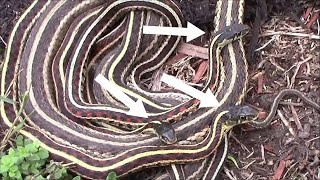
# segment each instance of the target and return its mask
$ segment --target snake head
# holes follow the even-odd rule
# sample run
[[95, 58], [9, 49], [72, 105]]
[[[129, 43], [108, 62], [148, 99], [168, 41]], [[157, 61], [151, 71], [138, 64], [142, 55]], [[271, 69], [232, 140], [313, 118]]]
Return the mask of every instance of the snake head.
[[240, 107], [240, 105], [238, 106], [234, 106], [230, 107], [228, 113], [224, 114], [227, 116], [225, 123], [228, 126], [232, 126], [232, 127], [236, 125], [246, 123], [254, 120], [258, 118], [258, 113], [260, 112], [256, 110], [251, 107], [242, 105]]
[[247, 25], [243, 24], [233, 24], [229, 26], [225, 26], [224, 28], [217, 32], [218, 36], [217, 42], [222, 45], [219, 46], [225, 46], [225, 45], [230, 43], [235, 40], [239, 39], [246, 35], [249, 31], [249, 27]]
[[161, 122], [161, 123], [155, 126], [154, 129], [156, 133], [161, 140], [167, 144], [172, 144], [176, 142], [177, 141], [177, 137], [176, 136], [175, 131], [171, 124], [167, 122]]

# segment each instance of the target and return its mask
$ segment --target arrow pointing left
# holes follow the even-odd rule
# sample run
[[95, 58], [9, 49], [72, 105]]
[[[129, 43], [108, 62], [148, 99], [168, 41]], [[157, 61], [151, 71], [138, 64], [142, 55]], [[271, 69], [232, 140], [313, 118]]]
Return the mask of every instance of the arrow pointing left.
[[133, 100], [126, 94], [120, 90], [117, 86], [112, 83], [102, 75], [100, 73], [95, 79], [96, 82], [98, 83], [105, 89], [121, 102], [130, 109], [126, 114], [129, 115], [141, 117], [146, 118], [148, 118], [148, 116], [143, 104], [141, 100], [138, 99], [136, 102]]

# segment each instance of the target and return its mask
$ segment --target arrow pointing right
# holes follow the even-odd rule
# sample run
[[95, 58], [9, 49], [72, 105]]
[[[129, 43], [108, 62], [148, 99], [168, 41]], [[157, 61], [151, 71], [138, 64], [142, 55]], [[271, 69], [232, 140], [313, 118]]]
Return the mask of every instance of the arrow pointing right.
[[143, 34], [153, 34], [162, 35], [181, 36], [185, 36], [187, 37], [186, 42], [188, 42], [206, 33], [192, 24], [193, 23], [187, 22], [187, 28], [181, 27], [170, 27], [152, 26], [143, 26]]
[[210, 90], [209, 88], [205, 93], [196, 89], [191, 86], [188, 85], [184, 82], [172, 76], [165, 74], [163, 74], [162, 78], [161, 76], [161, 81], [189, 95], [201, 101], [199, 107], [217, 107], [220, 105], [216, 98]]

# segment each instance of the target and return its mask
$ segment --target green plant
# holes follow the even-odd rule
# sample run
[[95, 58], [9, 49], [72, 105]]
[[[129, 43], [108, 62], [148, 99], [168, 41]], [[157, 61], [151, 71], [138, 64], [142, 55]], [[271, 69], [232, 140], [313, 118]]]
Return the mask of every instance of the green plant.
[[[55, 162], [52, 161], [48, 162], [49, 152], [41, 147], [39, 142], [33, 142], [29, 139], [25, 139], [22, 135], [17, 136], [15, 140], [15, 146], [14, 148], [10, 140], [19, 130], [23, 128], [25, 123], [25, 119], [21, 117], [22, 112], [29, 97], [27, 92], [21, 95], [21, 97], [19, 100], [20, 107], [13, 122], [11, 127], [6, 131], [5, 135], [1, 141], [0, 148], [0, 178], [5, 180], [9, 179], [42, 180], [50, 179], [53, 180], [64, 179], [81, 180], [80, 176], [73, 177], [67, 173], [66, 166], [61, 163]], [[16, 104], [16, 102], [10, 99], [5, 96], [0, 96], [0, 101], [3, 101], [5, 103]], [[9, 143], [12, 147], [5, 152], [3, 151], [8, 145]]]
[[[59, 179], [64, 179], [68, 177], [68, 179], [72, 179], [67, 173], [66, 169], [61, 163], [57, 163], [52, 161], [47, 165], [49, 154], [49, 152], [41, 147], [38, 142], [33, 142], [29, 139], [25, 139], [20, 134], [16, 139], [16, 148], [11, 147], [6, 155], [1, 156], [0, 165], [0, 172], [4, 180], [9, 179], [27, 179], [25, 180], [32, 179], [37, 180], [54, 179], [52, 180]], [[74, 179], [78, 179], [81, 177], [76, 177]]]
[[11, 179], [13, 178], [18, 179], [22, 179], [22, 175], [26, 175], [26, 176], [39, 174], [40, 170], [39, 169], [45, 165], [46, 161], [50, 154], [45, 149], [41, 148], [37, 142], [32, 142], [28, 139], [24, 139], [21, 135], [16, 138], [16, 148], [12, 148], [12, 147], [8, 150], [8, 154], [1, 157], [0, 165], [1, 165], [0, 173], [1, 173], [4, 179]]
[[[23, 128], [25, 121], [21, 116], [22, 113], [27, 101], [28, 101], [29, 97], [29, 92], [26, 92], [22, 94], [20, 101], [20, 107], [18, 112], [16, 112], [16, 116], [13, 122], [12, 121], [12, 126], [6, 131], [5, 135], [2, 140], [0, 146], [0, 152], [2, 153], [4, 149], [7, 145], [11, 137], [17, 132], [21, 129]], [[0, 100], [4, 102], [5, 103], [14, 104], [18, 103], [13, 100], [3, 96], [0, 96]]]
[[115, 172], [111, 172], [107, 175], [106, 180], [117, 180], [117, 176]]

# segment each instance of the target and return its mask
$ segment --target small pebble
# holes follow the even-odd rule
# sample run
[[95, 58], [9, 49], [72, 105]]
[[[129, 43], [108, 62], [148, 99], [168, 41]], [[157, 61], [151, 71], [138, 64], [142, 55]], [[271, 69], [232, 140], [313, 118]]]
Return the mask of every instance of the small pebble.
[[274, 165], [274, 161], [272, 160], [268, 160], [267, 163], [267, 165], [271, 166]]
[[298, 135], [298, 137], [305, 139], [310, 137], [310, 129], [311, 127], [309, 123], [305, 124], [304, 125], [303, 131], [300, 131]]

